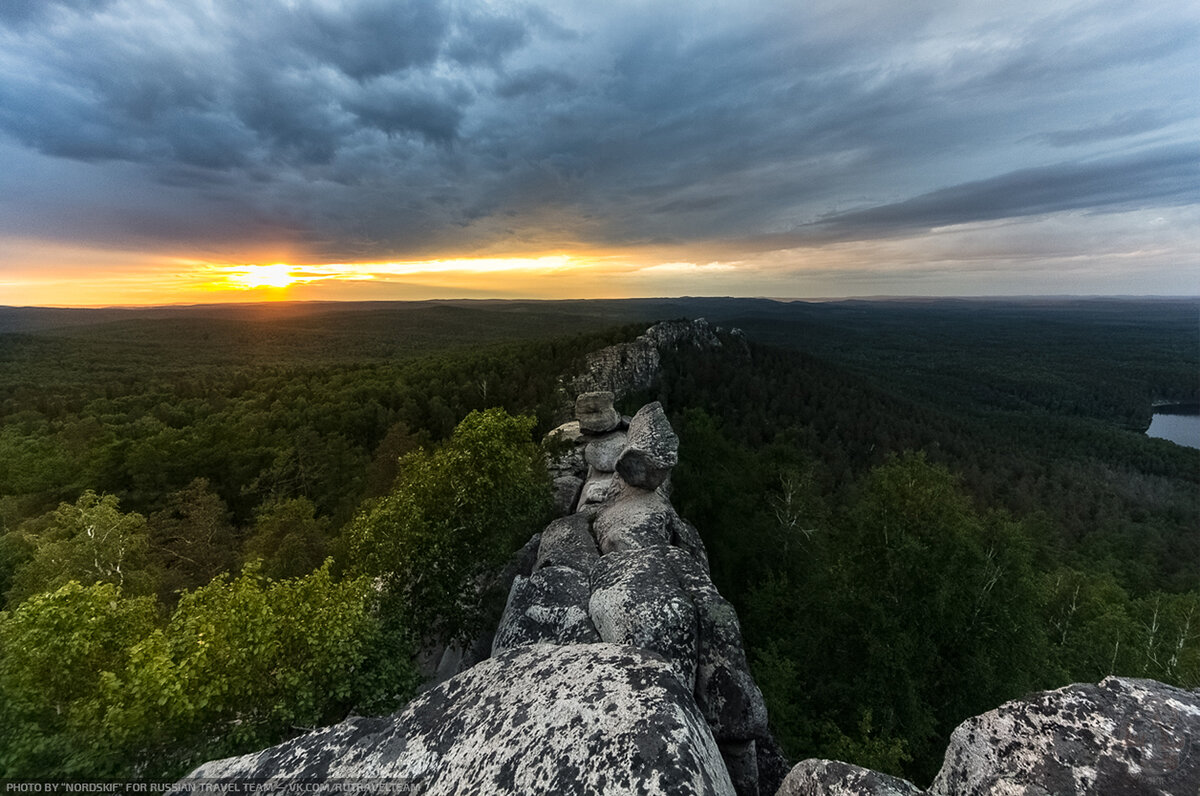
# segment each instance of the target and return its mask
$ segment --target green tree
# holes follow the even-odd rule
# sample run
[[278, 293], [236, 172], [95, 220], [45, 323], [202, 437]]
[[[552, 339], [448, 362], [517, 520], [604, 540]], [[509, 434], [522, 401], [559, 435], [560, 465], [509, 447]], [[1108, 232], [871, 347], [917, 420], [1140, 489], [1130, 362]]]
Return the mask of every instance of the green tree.
[[127, 671], [134, 646], [153, 631], [157, 608], [150, 597], [124, 598], [113, 583], [99, 583], [86, 587], [72, 581], [54, 591], [33, 595], [9, 612], [0, 612], [0, 715], [0, 778], [20, 778], [117, 776], [122, 773], [120, 755], [113, 755], [106, 724], [105, 685], [114, 675]]
[[235, 565], [237, 540], [226, 505], [211, 489], [207, 479], [197, 478], [185, 488], [171, 494], [164, 509], [150, 515], [148, 522], [152, 558], [161, 572], [159, 595], [164, 603], [173, 604], [182, 590], [196, 588], [207, 583], [220, 573], [228, 571]]
[[403, 457], [393, 492], [360, 513], [345, 531], [350, 569], [384, 579], [393, 608], [414, 631], [427, 638], [464, 637], [479, 629], [483, 621], [487, 579], [524, 540], [542, 527], [551, 505], [549, 483], [540, 448], [531, 441], [533, 418], [511, 416], [499, 409], [472, 412], [460, 423], [447, 443], [431, 451], [422, 449]]
[[417, 680], [411, 652], [398, 633], [384, 634], [378, 618], [378, 592], [367, 577], [335, 581], [328, 563], [304, 578], [271, 581], [252, 566], [236, 578], [222, 575], [206, 586], [185, 594], [167, 625], [159, 625], [151, 597], [124, 597], [114, 584], [68, 584], [53, 592], [35, 595], [10, 612], [0, 613], [0, 742], [0, 776], [18, 778], [174, 778], [206, 759], [247, 752], [278, 742], [304, 729], [339, 721], [352, 706], [371, 713], [394, 709], [413, 693]]
[[121, 513], [118, 498], [112, 495], [101, 496], [88, 489], [74, 504], [63, 503], [54, 511], [23, 524], [19, 532], [33, 549], [32, 557], [15, 571], [7, 597], [10, 605], [39, 592], [51, 591], [71, 581], [77, 581], [85, 585], [102, 582], [118, 585], [128, 594], [147, 594], [154, 591], [156, 575], [148, 566], [149, 543], [146, 519], [138, 513]]
[[316, 507], [307, 497], [272, 501], [256, 509], [253, 529], [245, 545], [244, 556], [246, 560], [261, 559], [263, 574], [276, 579], [302, 576], [319, 567], [327, 555], [329, 544], [329, 523], [327, 518], [316, 516]]

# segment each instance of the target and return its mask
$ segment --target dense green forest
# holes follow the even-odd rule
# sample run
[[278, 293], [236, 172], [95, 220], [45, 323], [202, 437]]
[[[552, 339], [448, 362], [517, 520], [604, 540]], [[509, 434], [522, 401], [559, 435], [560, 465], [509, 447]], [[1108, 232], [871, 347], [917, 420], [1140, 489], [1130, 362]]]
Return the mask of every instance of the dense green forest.
[[549, 489], [535, 441], [561, 418], [560, 376], [577, 371], [586, 352], [637, 335], [652, 319], [699, 315], [747, 331], [715, 352], [682, 347], [666, 357], [662, 384], [645, 398], [661, 398], [682, 440], [674, 502], [705, 536], [717, 585], [736, 605], [775, 731], [790, 757], [832, 755], [928, 781], [952, 726], [1025, 691], [1120, 673], [1200, 686], [1200, 454], [1141, 434], [1154, 401], [1200, 398], [1200, 303], [1176, 301], [778, 303], [752, 300], [679, 300], [301, 305], [86, 311], [0, 309], [0, 714], [0, 776], [174, 777], [202, 759], [257, 748], [348, 713], [394, 710], [418, 685], [412, 651], [429, 638], [465, 637], [487, 622], [487, 593], [463, 599], [546, 519]]

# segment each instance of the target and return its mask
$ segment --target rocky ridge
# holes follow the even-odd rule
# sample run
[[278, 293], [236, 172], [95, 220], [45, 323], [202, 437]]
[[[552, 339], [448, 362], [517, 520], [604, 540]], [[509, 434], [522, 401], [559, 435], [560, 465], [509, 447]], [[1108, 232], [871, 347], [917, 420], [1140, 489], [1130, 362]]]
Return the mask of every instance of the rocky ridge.
[[781, 796], [983, 796], [1175, 795], [1200, 794], [1200, 691], [1185, 691], [1151, 681], [1111, 677], [1097, 685], [1077, 684], [1015, 700], [963, 723], [954, 733], [941, 771], [929, 789], [840, 761], [804, 760], [788, 772], [767, 731], [765, 706], [747, 667], [735, 612], [713, 587], [700, 534], [670, 506], [670, 471], [678, 457], [678, 442], [660, 406], [651, 403], [629, 418], [614, 411], [613, 397], [653, 386], [661, 366], [660, 347], [722, 344], [709, 326], [700, 321], [658, 324], [636, 341], [604, 349], [589, 358], [589, 374], [576, 380], [575, 419], [552, 432], [560, 451], [550, 464], [560, 514], [515, 557], [504, 580], [512, 582], [504, 614], [494, 635], [441, 655], [434, 686], [392, 717], [351, 719], [255, 754], [204, 764], [176, 786], [176, 792], [243, 792], [238, 783], [253, 782], [255, 791], [287, 790], [295, 783], [323, 783], [322, 793], [414, 793], [777, 794]]

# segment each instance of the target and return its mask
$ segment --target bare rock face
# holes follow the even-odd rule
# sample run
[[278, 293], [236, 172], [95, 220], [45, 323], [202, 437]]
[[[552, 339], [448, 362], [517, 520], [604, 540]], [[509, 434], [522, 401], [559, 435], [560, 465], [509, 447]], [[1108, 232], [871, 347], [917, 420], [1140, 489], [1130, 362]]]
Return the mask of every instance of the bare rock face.
[[570, 514], [577, 504], [584, 485], [583, 479], [573, 475], [554, 477], [552, 482], [553, 498], [556, 513], [563, 515]]
[[252, 783], [256, 793], [290, 793], [294, 783], [325, 782], [349, 792], [355, 787], [394, 783], [406, 793], [432, 796], [473, 793], [512, 796], [519, 794], [619, 794], [732, 796], [734, 791], [712, 735], [687, 692], [668, 665], [656, 656], [634, 648], [603, 644], [565, 646], [527, 646], [503, 652], [423, 694], [398, 713], [386, 718], [355, 718], [255, 754], [206, 763], [176, 785], [173, 793], [207, 793], [214, 778], [236, 789], [237, 783]]
[[590, 593], [587, 576], [568, 566], [549, 566], [537, 570], [528, 578], [517, 577], [512, 584], [503, 617], [495, 634], [492, 647], [493, 655], [505, 650], [526, 645], [550, 643], [555, 644], [590, 643], [601, 640], [589, 617], [587, 608]]
[[655, 324], [635, 340], [607, 347], [588, 355], [585, 372], [573, 380], [573, 388], [577, 391], [602, 390], [612, 391], [619, 397], [635, 391], [650, 388], [658, 381], [661, 365], [660, 351], [689, 344], [699, 348], [717, 348], [722, 346], [714, 328], [703, 319], [690, 320], [668, 321]]
[[633, 488], [627, 488], [605, 503], [595, 518], [593, 531], [602, 554], [620, 551], [668, 544], [671, 539], [674, 525], [679, 519], [670, 502], [656, 492]]
[[565, 566], [570, 567], [587, 576], [600, 556], [590, 530], [590, 521], [585, 515], [575, 514], [552, 521], [543, 532], [538, 549], [534, 569], [538, 570], [548, 566]]
[[582, 432], [594, 434], [604, 434], [616, 430], [621, 425], [622, 417], [613, 406], [614, 396], [611, 391], [598, 391], [582, 393], [577, 397], [575, 407], [576, 418]]
[[640, 548], [603, 555], [591, 575], [591, 594], [588, 605], [589, 614], [603, 641], [635, 646], [658, 654], [668, 661], [689, 693], [694, 689], [697, 661], [697, 622], [693, 604], [675, 576], [661, 548]]
[[924, 796], [924, 792], [908, 781], [839, 761], [814, 759], [799, 762], [788, 774], [775, 796]]
[[627, 443], [627, 435], [625, 431], [617, 430], [603, 436], [594, 438], [587, 443], [585, 450], [585, 459], [588, 465], [597, 471], [610, 473], [615, 471], [617, 460]]
[[630, 421], [627, 437], [627, 444], [616, 462], [616, 469], [626, 483], [646, 489], [656, 489], [665, 481], [671, 470], [678, 462], [678, 439], [670, 425], [659, 402], [654, 402], [641, 408]]
[[953, 732], [944, 763], [929, 792], [938, 796], [971, 796], [1001, 793], [1016, 796], [1084, 796], [1141, 796], [1194, 795], [1200, 792], [1200, 692], [1186, 691], [1149, 680], [1109, 677], [1097, 685], [1077, 684], [1015, 700], [963, 723]]

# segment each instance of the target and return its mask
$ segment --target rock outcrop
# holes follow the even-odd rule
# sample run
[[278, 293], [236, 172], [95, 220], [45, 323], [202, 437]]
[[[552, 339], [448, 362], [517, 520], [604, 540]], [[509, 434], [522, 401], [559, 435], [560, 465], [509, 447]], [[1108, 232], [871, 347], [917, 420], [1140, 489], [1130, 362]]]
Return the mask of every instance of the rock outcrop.
[[632, 341], [610, 346], [588, 355], [584, 373], [576, 377], [571, 385], [574, 392], [581, 393], [600, 391], [612, 392], [618, 398], [637, 391], [648, 389], [656, 384], [660, 374], [662, 350], [681, 345], [691, 345], [704, 348], [719, 348], [722, 344], [714, 328], [703, 319], [660, 322]]
[[908, 781], [839, 761], [815, 759], [810, 759], [797, 764], [790, 772], [777, 792], [777, 796], [921, 796], [926, 793]]
[[942, 768], [929, 791], [938, 796], [972, 796], [1001, 793], [1017, 796], [1081, 796], [1088, 794], [1112, 796], [1163, 796], [1200, 794], [1200, 693], [1171, 687], [1155, 681], [1109, 677], [1097, 685], [1077, 684], [1012, 701], [963, 723], [953, 732]]
[[642, 794], [665, 796], [732, 796], [734, 791], [707, 723], [673, 669], [656, 655], [631, 647], [607, 644], [543, 645], [518, 646], [479, 664], [418, 697], [396, 715], [382, 718], [354, 718], [255, 754], [206, 763], [175, 785], [174, 794], [212, 794], [222, 785], [231, 793], [296, 793], [322, 782], [322, 793], [526, 796], [530, 794]]
[[372, 781], [404, 783], [406, 793], [572, 794], [771, 794], [778, 782], [760, 782], [760, 769], [779, 772], [761, 693], [750, 676], [736, 613], [713, 585], [704, 548], [696, 529], [679, 517], [668, 498], [669, 474], [678, 459], [678, 441], [660, 405], [653, 402], [628, 419], [616, 412], [613, 391], [595, 390], [578, 397], [575, 420], [551, 432], [560, 450], [550, 465], [561, 514], [527, 544], [506, 575], [511, 582], [505, 611], [490, 642], [491, 657], [474, 665], [479, 644], [441, 654], [438, 677], [460, 670], [390, 717], [352, 719], [258, 753], [205, 764], [181, 783], [256, 781], [283, 791], [289, 781], [342, 785]]
[[996, 709], [964, 721], [953, 733], [941, 770], [927, 792], [903, 780], [836, 761], [806, 760], [793, 767], [777, 796], [993, 796], [1194, 796], [1200, 792], [1200, 694], [1149, 680], [1109, 677], [1097, 685], [1076, 684], [1010, 701]]
[[[597, 391], [576, 401], [577, 418], [551, 433], [569, 447], [552, 462], [552, 475], [584, 481], [577, 502], [542, 532], [534, 574], [516, 578], [492, 649], [495, 654], [524, 645], [545, 643], [564, 644], [596, 635], [600, 641], [634, 647], [657, 655], [666, 661], [704, 716], [739, 794], [772, 793], [777, 782], [760, 787], [759, 745], [772, 750], [762, 696], [749, 673], [736, 612], [713, 586], [703, 545], [695, 529], [677, 514], [667, 495], [669, 473], [678, 460], [678, 440], [658, 402], [651, 403], [615, 428], [587, 421], [592, 417], [611, 417], [612, 391]], [[561, 569], [575, 574], [554, 574], [554, 583], [569, 582], [570, 586], [547, 587], [545, 571]], [[578, 621], [585, 603], [579, 585], [586, 580], [586, 626]]]

